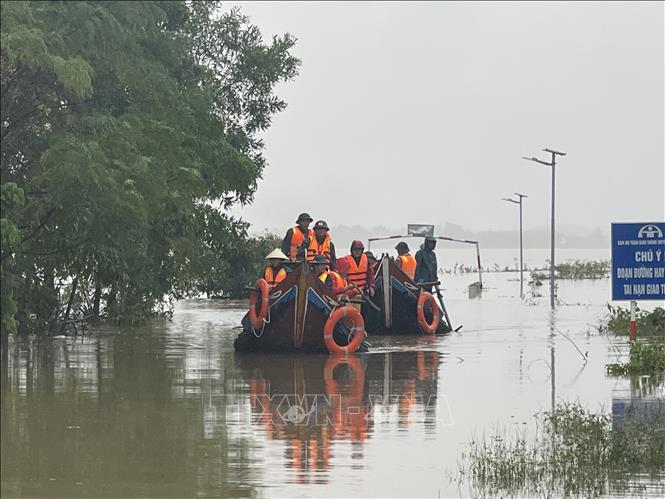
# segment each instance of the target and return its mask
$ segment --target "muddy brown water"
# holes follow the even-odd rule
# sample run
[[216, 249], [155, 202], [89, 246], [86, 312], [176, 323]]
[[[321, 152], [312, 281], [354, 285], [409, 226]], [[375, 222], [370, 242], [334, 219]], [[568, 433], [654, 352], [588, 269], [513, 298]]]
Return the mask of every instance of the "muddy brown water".
[[507, 428], [530, 424], [534, 414], [562, 400], [579, 400], [589, 408], [608, 412], [632, 399], [662, 397], [662, 392], [640, 389], [604, 375], [604, 365], [626, 351], [622, 340], [599, 335], [594, 328], [605, 311], [610, 292], [608, 280], [560, 282], [561, 307], [550, 313], [546, 285], [539, 290], [544, 296], [520, 301], [514, 274], [488, 274], [482, 297], [470, 300], [465, 289], [475, 276], [446, 276], [447, 304], [454, 325], [464, 324], [462, 331], [441, 337], [421, 336], [370, 337], [372, 352], [341, 360], [322, 355], [237, 355], [231, 346], [246, 304], [196, 300], [179, 303], [172, 321], [156, 322], [143, 328], [100, 331], [77, 337], [10, 338], [2, 368], [2, 497], [229, 497], [233, 496], [324, 497], [435, 497], [474, 495], [469, 483], [451, 480], [470, 438], [499, 425]]

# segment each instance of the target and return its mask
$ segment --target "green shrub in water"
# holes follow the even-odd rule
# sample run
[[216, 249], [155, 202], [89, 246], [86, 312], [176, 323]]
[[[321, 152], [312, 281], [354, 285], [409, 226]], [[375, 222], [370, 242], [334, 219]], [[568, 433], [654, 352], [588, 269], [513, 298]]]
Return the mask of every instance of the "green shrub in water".
[[614, 376], [619, 376], [645, 374], [656, 374], [665, 371], [665, 344], [661, 341], [657, 341], [650, 343], [635, 341], [630, 346], [629, 362], [625, 363], [615, 363], [606, 365], [607, 374]]
[[587, 261], [573, 260], [575, 261], [558, 264], [555, 267], [558, 279], [600, 279], [609, 277], [611, 269], [610, 262], [605, 260], [597, 261]]
[[634, 487], [635, 483], [630, 483], [631, 478], [647, 474], [655, 481], [665, 473], [665, 412], [661, 411], [638, 419], [628, 410], [623, 425], [613, 425], [611, 416], [592, 413], [576, 403], [565, 403], [539, 417], [537, 429], [532, 437], [520, 431], [511, 439], [498, 435], [471, 442], [468, 455], [464, 456], [460, 471], [463, 476], [469, 475], [475, 495], [501, 496], [514, 495], [568, 496], [572, 495], [597, 496]]
[[[638, 327], [638, 336], [661, 336], [665, 338], [665, 308], [658, 307], [651, 311], [645, 311], [636, 306], [636, 319]], [[608, 313], [605, 319], [601, 323], [599, 329], [602, 332], [608, 331], [617, 334], [629, 334], [630, 318], [630, 310], [620, 306], [614, 307], [608, 303]]]

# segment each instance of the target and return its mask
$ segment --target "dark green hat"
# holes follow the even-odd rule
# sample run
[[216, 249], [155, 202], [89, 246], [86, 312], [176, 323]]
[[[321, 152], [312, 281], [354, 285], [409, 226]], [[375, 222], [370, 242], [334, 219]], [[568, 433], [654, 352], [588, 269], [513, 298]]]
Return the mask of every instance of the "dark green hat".
[[329, 230], [329, 228], [327, 224], [324, 220], [320, 220], [316, 222], [313, 228], [314, 230], [318, 229], [322, 229]]
[[312, 222], [313, 220], [313, 218], [307, 213], [301, 213], [296, 221], [296, 223], [298, 223], [302, 221], [307, 221]]
[[395, 246], [395, 249], [399, 252], [407, 252], [410, 250], [408, 244], [402, 241]]
[[429, 242], [431, 241], [436, 242], [436, 238], [433, 236], [426, 236], [425, 239], [425, 243]]

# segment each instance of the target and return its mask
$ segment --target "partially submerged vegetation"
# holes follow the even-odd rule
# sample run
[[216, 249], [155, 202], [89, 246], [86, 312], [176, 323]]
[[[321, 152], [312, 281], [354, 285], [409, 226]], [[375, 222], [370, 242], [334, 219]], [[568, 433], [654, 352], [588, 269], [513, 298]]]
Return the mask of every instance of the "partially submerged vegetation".
[[570, 279], [574, 280], [581, 279], [600, 279], [610, 277], [611, 267], [610, 262], [605, 260], [595, 261], [587, 261], [575, 260], [573, 261], [555, 265], [556, 277], [560, 279]]
[[651, 343], [640, 341], [633, 341], [630, 346], [629, 361], [625, 363], [618, 362], [606, 365], [607, 374], [611, 376], [642, 375], [649, 375], [662, 373], [665, 369], [665, 343], [658, 341]]
[[[639, 336], [658, 337], [665, 339], [665, 309], [661, 307], [657, 307], [650, 311], [642, 310], [638, 305], [636, 308], [636, 318]], [[602, 322], [599, 327], [600, 332], [609, 332], [620, 335], [626, 335], [629, 333], [630, 321], [630, 310], [619, 306], [614, 306], [607, 304], [608, 314]]]
[[[602, 260], [596, 261], [587, 261], [575, 260], [571, 262], [566, 262], [555, 266], [555, 279], [575, 280], [588, 279], [601, 279], [609, 277], [611, 272], [611, 265], [609, 261]], [[533, 269], [530, 275], [531, 281], [536, 284], [549, 279], [549, 260], [544, 269]]]
[[132, 322], [150, 318], [170, 300], [199, 294], [237, 296], [258, 271], [258, 265], [268, 249], [274, 248], [270, 237], [253, 238], [248, 235], [248, 224], [230, 215], [229, 207], [251, 202], [266, 164], [261, 133], [287, 104], [273, 92], [277, 83], [294, 79], [300, 62], [290, 53], [296, 39], [287, 34], [264, 41], [259, 29], [236, 9], [222, 12], [219, 2], [2, 2], [1, 88], [2, 92], [1, 219], [1, 332], [58, 330], [72, 320], [84, 319]]
[[480, 495], [531, 495], [554, 496], [567, 495], [597, 496], [611, 492], [618, 492], [637, 487], [637, 477], [647, 474], [663, 489], [662, 477], [665, 472], [665, 413], [662, 407], [648, 414], [637, 414], [637, 411], [627, 410], [622, 424], [613, 424], [612, 417], [604, 414], [595, 414], [575, 403], [564, 403], [538, 417], [536, 430], [533, 436], [524, 431], [518, 431], [513, 435], [497, 434], [470, 442], [469, 454], [464, 456], [460, 471], [463, 476], [468, 475], [473, 486]]
[[[606, 365], [606, 373], [611, 376], [654, 375], [661, 375], [665, 370], [665, 309], [658, 307], [650, 311], [646, 311], [636, 307], [636, 318], [638, 330], [638, 341], [631, 341], [628, 362], [618, 362]], [[607, 332], [619, 335], [628, 336], [630, 327], [630, 311], [624, 307], [607, 305], [608, 312], [598, 328], [600, 332]]]
[[[600, 279], [609, 277], [611, 272], [611, 263], [607, 260], [588, 261], [578, 260], [568, 261], [555, 266], [555, 277], [558, 279], [568, 279], [572, 280], [583, 279]], [[525, 265], [524, 270], [531, 273], [531, 279], [543, 281], [549, 278], [549, 260], [542, 265], [531, 267]], [[512, 266], [495, 264], [490, 267], [483, 267], [482, 272], [519, 272], [519, 265], [516, 261]], [[477, 266], [455, 263], [453, 267], [444, 271], [447, 273], [472, 273], [478, 271]]]

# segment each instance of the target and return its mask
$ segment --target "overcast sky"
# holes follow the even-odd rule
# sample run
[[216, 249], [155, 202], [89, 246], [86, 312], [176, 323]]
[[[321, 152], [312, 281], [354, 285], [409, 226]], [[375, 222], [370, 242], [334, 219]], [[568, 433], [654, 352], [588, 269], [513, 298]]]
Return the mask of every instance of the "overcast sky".
[[473, 230], [516, 228], [517, 208], [499, 200], [517, 191], [525, 193], [525, 228], [540, 227], [549, 223], [550, 168], [519, 159], [523, 155], [550, 158], [539, 150], [548, 147], [569, 153], [557, 167], [557, 220], [559, 224], [609, 229], [609, 222], [665, 220], [664, 93], [664, 8], [662, 2], [519, 3], [488, 3], [228, 2], [225, 9], [238, 4], [267, 37], [289, 31], [299, 39], [293, 53], [303, 60], [300, 75], [277, 91], [289, 104], [265, 135], [268, 166], [252, 205], [235, 211], [257, 227], [285, 230], [303, 210], [332, 224], [401, 227], [409, 223], [456, 223]]

